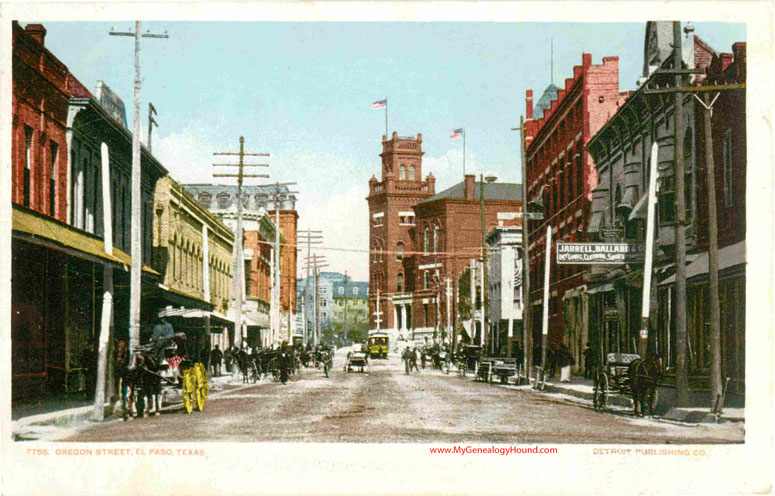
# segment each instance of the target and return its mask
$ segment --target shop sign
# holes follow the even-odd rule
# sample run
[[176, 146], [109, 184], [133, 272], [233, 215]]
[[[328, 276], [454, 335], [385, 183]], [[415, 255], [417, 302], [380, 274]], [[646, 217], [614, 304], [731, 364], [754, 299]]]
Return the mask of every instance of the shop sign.
[[636, 263], [643, 262], [644, 252], [642, 244], [626, 243], [575, 243], [557, 242], [557, 264], [617, 264]]
[[606, 321], [613, 321], [618, 320], [618, 312], [616, 308], [614, 307], [606, 307], [603, 311], [603, 319]]

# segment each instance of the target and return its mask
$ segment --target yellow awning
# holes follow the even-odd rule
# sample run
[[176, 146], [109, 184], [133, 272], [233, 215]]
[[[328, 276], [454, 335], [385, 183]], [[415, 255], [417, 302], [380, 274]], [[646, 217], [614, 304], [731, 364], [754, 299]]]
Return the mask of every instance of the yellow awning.
[[[12, 213], [12, 228], [14, 235], [24, 234], [26, 239], [44, 244], [59, 246], [117, 264], [131, 266], [131, 257], [121, 250], [114, 247], [112, 256], [105, 252], [103, 241], [60, 222], [19, 209], [14, 205]], [[148, 273], [156, 275], [161, 275], [147, 265], [143, 265], [143, 270]]]

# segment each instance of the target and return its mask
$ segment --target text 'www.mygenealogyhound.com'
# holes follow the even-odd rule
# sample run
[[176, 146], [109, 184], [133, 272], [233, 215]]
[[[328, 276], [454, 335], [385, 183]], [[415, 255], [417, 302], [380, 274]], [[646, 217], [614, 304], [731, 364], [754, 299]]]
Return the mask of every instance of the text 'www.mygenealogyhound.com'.
[[473, 454], [500, 455], [502, 456], [516, 454], [554, 454], [558, 453], [557, 448], [545, 448], [537, 446], [527, 447], [512, 446], [504, 447], [498, 447], [494, 446], [486, 447], [462, 446], [455, 446], [451, 447], [433, 447], [429, 448], [431, 454], [449, 454], [466, 455]]

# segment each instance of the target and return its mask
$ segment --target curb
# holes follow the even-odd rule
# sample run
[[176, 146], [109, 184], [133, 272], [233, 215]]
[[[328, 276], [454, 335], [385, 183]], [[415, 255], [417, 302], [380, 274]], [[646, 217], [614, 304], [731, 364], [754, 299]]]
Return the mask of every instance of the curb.
[[[71, 427], [75, 424], [85, 425], [89, 423], [94, 406], [87, 406], [23, 417], [12, 422], [11, 430], [14, 436], [23, 436], [25, 428], [54, 426]], [[261, 385], [267, 383], [262, 381], [252, 384], [242, 384], [226, 387], [233, 384], [229, 382], [220, 383], [221, 389], [208, 395], [209, 398], [217, 397], [223, 394]], [[121, 419], [111, 419], [117, 409], [113, 403], [105, 402], [106, 412], [104, 422]], [[182, 405], [182, 400], [176, 399], [159, 409], [162, 411], [166, 411], [178, 408]]]

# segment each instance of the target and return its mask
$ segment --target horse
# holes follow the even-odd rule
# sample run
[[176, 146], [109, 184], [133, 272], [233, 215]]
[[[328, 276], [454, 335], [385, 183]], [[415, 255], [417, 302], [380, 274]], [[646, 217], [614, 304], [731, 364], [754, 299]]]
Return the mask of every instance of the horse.
[[243, 383], [249, 383], [249, 376], [252, 360], [252, 356], [243, 349], [239, 349], [236, 355], [236, 359], [239, 369], [242, 374], [243, 378]]
[[639, 358], [632, 361], [628, 368], [628, 373], [633, 400], [634, 415], [643, 416], [644, 405], [648, 403], [649, 416], [653, 416], [654, 406], [656, 394], [657, 383], [663, 372], [663, 365], [661, 356], [657, 354], [650, 354], [644, 359]]
[[155, 357], [150, 352], [136, 351], [134, 366], [130, 366], [130, 352], [126, 341], [118, 340], [116, 344], [116, 351], [114, 364], [116, 375], [120, 380], [120, 391], [123, 420], [130, 420], [136, 416], [145, 417], [151, 412], [158, 416], [161, 406], [161, 378], [159, 374], [160, 367]]

